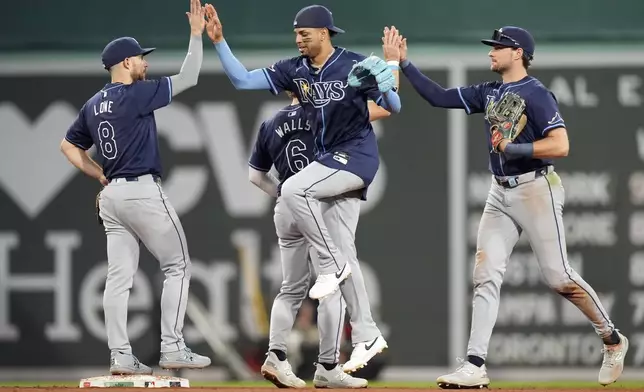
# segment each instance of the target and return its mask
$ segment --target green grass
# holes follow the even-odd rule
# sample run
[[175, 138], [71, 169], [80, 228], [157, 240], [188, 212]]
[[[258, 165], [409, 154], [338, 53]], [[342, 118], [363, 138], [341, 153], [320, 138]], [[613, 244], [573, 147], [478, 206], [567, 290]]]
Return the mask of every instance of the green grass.
[[[560, 389], [605, 389], [595, 382], [558, 381], [556, 382], [494, 382], [489, 386], [492, 389], [534, 388], [541, 389], [557, 388]], [[270, 383], [262, 381], [255, 382], [194, 382], [190, 384], [195, 387], [266, 387], [275, 389]], [[17, 381], [15, 382], [0, 382], [0, 387], [34, 387], [65, 386], [78, 387], [78, 381], [63, 382], [23, 381]], [[436, 384], [432, 382], [372, 382], [368, 387], [375, 388], [383, 387], [392, 388], [418, 388], [437, 389]], [[610, 388], [618, 388], [644, 390], [644, 381], [621, 381], [610, 386]]]

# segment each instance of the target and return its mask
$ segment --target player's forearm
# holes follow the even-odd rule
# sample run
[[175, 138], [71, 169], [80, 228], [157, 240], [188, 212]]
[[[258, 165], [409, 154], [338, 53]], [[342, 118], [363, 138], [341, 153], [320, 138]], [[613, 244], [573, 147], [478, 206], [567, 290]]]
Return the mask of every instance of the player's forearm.
[[269, 195], [273, 197], [277, 197], [277, 190], [279, 183], [278, 179], [271, 174], [267, 172], [262, 172], [255, 169], [249, 166], [249, 181]]
[[428, 102], [434, 107], [449, 108], [465, 108], [457, 88], [446, 89], [441, 86], [420, 72], [408, 59], [401, 63], [401, 67], [405, 75], [414, 89]]
[[369, 99], [368, 104], [369, 118], [369, 122], [373, 122], [390, 116], [391, 114], [390, 112], [378, 105], [373, 101]]
[[533, 143], [533, 158], [555, 158], [564, 157], [568, 155], [569, 149], [569, 145], [567, 140], [563, 141], [558, 138], [553, 138], [547, 137]]
[[199, 75], [203, 60], [203, 50], [202, 35], [191, 35], [187, 54], [185, 58], [180, 71], [178, 74], [171, 76], [172, 90], [172, 95], [175, 96], [180, 93], [197, 84]]
[[61, 151], [71, 163], [85, 174], [96, 179], [100, 179], [103, 175], [103, 169], [88, 155], [86, 151], [72, 144], [65, 139], [61, 144]]
[[402, 104], [401, 103], [400, 97], [397, 93], [391, 90], [382, 95], [382, 99], [377, 103], [389, 112], [398, 113], [400, 112]]
[[556, 158], [568, 156], [568, 143], [554, 138], [546, 138], [532, 143], [509, 143], [505, 146], [504, 151], [505, 154], [510, 157], [521, 157], [538, 158], [542, 159], [547, 158]]
[[224, 71], [236, 89], [247, 90], [253, 90], [270, 89], [270, 86], [267, 77], [262, 69], [253, 70], [249, 72], [244, 66], [233, 54], [230, 48], [225, 40], [222, 40], [214, 45], [222, 64]]

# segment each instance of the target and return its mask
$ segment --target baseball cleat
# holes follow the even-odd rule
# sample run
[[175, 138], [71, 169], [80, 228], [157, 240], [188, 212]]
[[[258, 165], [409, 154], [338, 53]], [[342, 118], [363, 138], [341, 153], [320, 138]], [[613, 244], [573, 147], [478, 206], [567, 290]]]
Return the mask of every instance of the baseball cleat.
[[152, 375], [153, 372], [151, 368], [141, 363], [134, 355], [116, 351], [111, 351], [110, 372], [113, 375]]
[[621, 375], [623, 371], [625, 357], [629, 348], [629, 341], [625, 336], [618, 332], [620, 339], [620, 343], [616, 345], [604, 345], [603, 351], [603, 359], [601, 368], [599, 373], [598, 380], [599, 383], [604, 386], [615, 382]]
[[351, 273], [351, 267], [346, 263], [345, 266], [339, 271], [329, 274], [322, 274], [318, 275], [315, 284], [311, 288], [309, 292], [309, 297], [312, 299], [321, 299], [337, 291], [339, 288], [340, 283], [347, 279]]
[[334, 388], [338, 389], [353, 388], [367, 388], [368, 384], [368, 380], [354, 377], [343, 372], [340, 366], [338, 364], [333, 370], [326, 370], [323, 365], [316, 363], [316, 370], [313, 382], [315, 388]]
[[490, 381], [487, 374], [485, 365], [481, 366], [480, 368], [473, 364], [458, 357], [458, 361], [462, 364], [453, 373], [441, 376], [437, 380], [438, 386], [443, 389], [476, 389], [487, 388], [490, 383]]
[[170, 352], [162, 352], [160, 357], [159, 366], [163, 369], [169, 370], [182, 369], [202, 369], [210, 365], [212, 361], [208, 357], [193, 353], [188, 347], [181, 350]]
[[288, 360], [280, 361], [277, 357], [275, 353], [269, 351], [269, 352], [265, 361], [261, 368], [261, 373], [264, 378], [272, 383], [279, 388], [306, 388], [306, 382], [297, 377], [293, 372], [290, 364]]
[[359, 343], [355, 345], [351, 354], [350, 358], [346, 363], [342, 365], [343, 371], [346, 373], [352, 373], [366, 366], [371, 359], [376, 355], [382, 352], [386, 348], [388, 347], [387, 343], [382, 335], [369, 342]]

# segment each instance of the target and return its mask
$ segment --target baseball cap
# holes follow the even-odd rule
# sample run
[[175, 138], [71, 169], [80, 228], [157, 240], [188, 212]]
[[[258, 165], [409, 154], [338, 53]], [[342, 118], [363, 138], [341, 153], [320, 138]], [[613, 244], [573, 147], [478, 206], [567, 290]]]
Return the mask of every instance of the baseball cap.
[[103, 50], [101, 57], [105, 69], [108, 69], [127, 58], [142, 55], [144, 56], [156, 49], [154, 48], [142, 48], [136, 39], [129, 37], [120, 37], [107, 44]]
[[529, 60], [533, 59], [535, 48], [535, 42], [531, 34], [523, 28], [511, 26], [506, 26], [502, 28], [494, 30], [492, 37], [492, 39], [485, 39], [480, 41], [483, 43], [490, 46], [500, 46], [516, 48], [522, 48], [524, 52], [524, 56]]
[[326, 28], [330, 31], [336, 33], [344, 33], [345, 31], [335, 26], [331, 11], [322, 5], [312, 5], [303, 8], [297, 13], [293, 24], [294, 28]]

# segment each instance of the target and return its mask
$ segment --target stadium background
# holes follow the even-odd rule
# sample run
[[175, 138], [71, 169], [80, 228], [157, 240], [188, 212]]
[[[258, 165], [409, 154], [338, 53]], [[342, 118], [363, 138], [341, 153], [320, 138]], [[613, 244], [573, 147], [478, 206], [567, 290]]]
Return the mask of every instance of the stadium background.
[[[133, 35], [144, 45], [159, 48], [148, 59], [150, 77], [178, 72], [190, 34], [184, 13], [188, 2], [168, 1], [53, 2], [32, 0], [4, 4], [0, 33], [0, 347], [0, 379], [73, 379], [106, 371], [109, 356], [102, 325], [101, 297], [105, 270], [105, 235], [94, 219], [94, 199], [100, 185], [77, 172], [59, 152], [58, 145], [81, 104], [109, 79], [100, 65], [100, 51], [109, 40], [122, 35]], [[557, 94], [571, 140], [571, 154], [557, 166], [566, 186], [566, 225], [570, 261], [599, 293], [618, 327], [632, 339], [624, 378], [644, 379], [644, 250], [644, 119], [642, 115], [644, 49], [643, 2], [633, 0], [519, 1], [373, 1], [369, 2], [319, 1], [333, 9], [336, 24], [347, 31], [335, 43], [368, 54], [381, 52], [380, 39], [384, 25], [396, 25], [409, 40], [410, 58], [431, 78], [446, 86], [466, 85], [497, 76], [488, 71], [487, 48], [478, 42], [505, 24], [529, 28], [538, 43], [532, 72]], [[489, 185], [482, 118], [461, 112], [433, 109], [415, 94], [403, 77], [401, 88], [403, 113], [375, 124], [381, 147], [382, 167], [361, 215], [357, 244], [374, 310], [391, 346], [369, 377], [385, 380], [432, 380], [464, 355], [469, 326], [471, 275], [476, 228]], [[213, 368], [187, 375], [193, 380], [222, 380], [239, 377], [262, 361], [270, 302], [281, 280], [270, 199], [247, 182], [246, 160], [259, 122], [288, 101], [265, 92], [236, 92], [223, 74], [212, 46], [204, 35], [205, 56], [199, 84], [157, 113], [166, 178], [164, 185], [184, 224], [194, 265], [191, 312], [185, 332], [190, 346], [215, 358]], [[601, 344], [579, 312], [545, 287], [529, 247], [524, 240], [517, 247], [506, 275], [501, 308], [489, 355], [490, 376], [496, 379], [595, 379], [601, 360]], [[307, 3], [293, 0], [272, 3], [249, 0], [223, 0], [213, 4], [218, 8], [228, 42], [247, 68], [265, 67], [281, 57], [296, 55], [291, 27], [294, 14]], [[156, 261], [144, 250], [131, 298], [129, 326], [135, 353], [148, 365], [158, 362], [160, 276]], [[292, 360], [311, 371], [311, 344], [315, 344], [314, 313], [310, 302], [297, 323]], [[215, 354], [216, 339], [233, 347], [246, 365], [231, 365], [231, 353]]]

